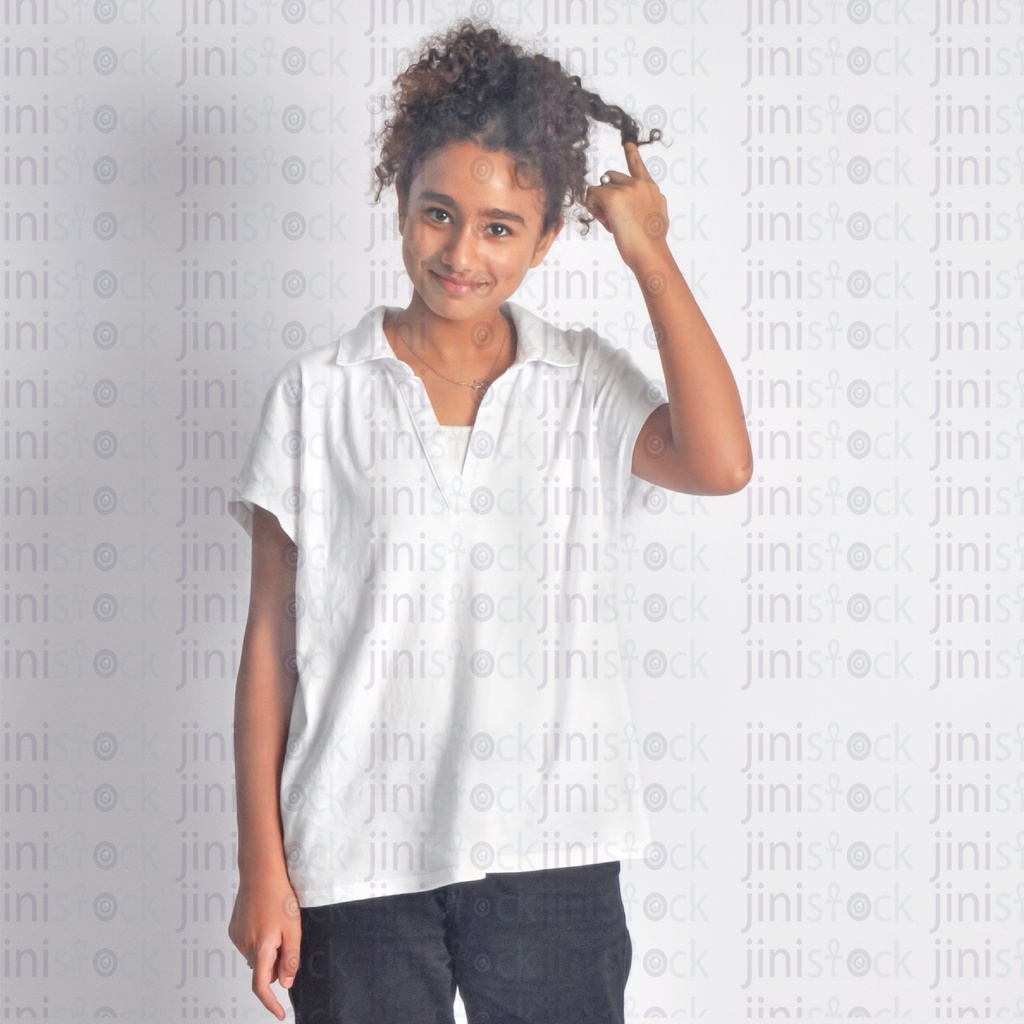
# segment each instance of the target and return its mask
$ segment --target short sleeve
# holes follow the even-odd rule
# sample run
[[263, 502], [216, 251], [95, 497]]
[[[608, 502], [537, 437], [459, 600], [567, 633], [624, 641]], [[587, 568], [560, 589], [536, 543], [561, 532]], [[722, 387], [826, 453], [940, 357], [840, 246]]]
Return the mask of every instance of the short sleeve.
[[633, 450], [640, 431], [652, 412], [667, 401], [664, 386], [660, 381], [647, 377], [626, 349], [618, 347], [596, 334], [591, 334], [593, 367], [590, 376], [595, 389], [595, 408], [599, 436], [614, 466], [616, 492], [624, 506], [631, 494]]
[[228, 513], [252, 536], [253, 506], [258, 505], [274, 514], [282, 527], [294, 543], [299, 544], [300, 514], [305, 503], [302, 474], [302, 457], [304, 450], [302, 415], [303, 382], [299, 365], [293, 360], [281, 370], [265, 397], [258, 426], [253, 436], [247, 457], [235, 479], [235, 490], [227, 505]]

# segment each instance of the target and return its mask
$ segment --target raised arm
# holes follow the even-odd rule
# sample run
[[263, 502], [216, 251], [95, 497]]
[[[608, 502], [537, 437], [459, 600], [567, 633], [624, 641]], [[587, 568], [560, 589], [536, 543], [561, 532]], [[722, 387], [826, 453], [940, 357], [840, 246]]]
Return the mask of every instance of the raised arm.
[[286, 1013], [269, 986], [274, 979], [289, 989], [297, 972], [301, 931], [298, 904], [287, 874], [279, 800], [279, 787], [294, 693], [296, 688], [294, 596], [297, 548], [271, 513], [255, 505], [252, 532], [252, 570], [249, 608], [235, 692], [234, 739], [237, 804], [239, 888], [228, 930], [229, 937], [253, 968], [253, 992], [280, 1021]]
[[669, 401], [651, 413], [636, 440], [632, 471], [639, 477], [671, 490], [704, 495], [731, 494], [745, 487], [752, 475], [753, 461], [740, 396], [728, 362], [677, 265], [667, 243], [668, 216], [666, 203], [633, 142], [626, 142], [624, 148], [629, 173], [610, 171], [601, 177], [604, 184], [588, 189], [587, 207], [607, 230], [612, 232], [621, 257], [638, 279], [659, 349]]

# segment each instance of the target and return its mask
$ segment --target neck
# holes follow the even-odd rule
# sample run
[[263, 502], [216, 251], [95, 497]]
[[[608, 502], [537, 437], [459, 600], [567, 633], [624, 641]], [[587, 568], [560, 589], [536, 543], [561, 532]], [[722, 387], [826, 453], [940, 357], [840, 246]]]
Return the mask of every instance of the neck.
[[498, 306], [487, 315], [464, 321], [454, 321], [436, 315], [414, 294], [412, 302], [405, 310], [385, 317], [385, 333], [399, 358], [416, 360], [417, 355], [433, 369], [449, 377], [462, 380], [489, 375], [492, 367], [497, 373], [515, 358], [515, 336], [510, 319], [506, 319]]

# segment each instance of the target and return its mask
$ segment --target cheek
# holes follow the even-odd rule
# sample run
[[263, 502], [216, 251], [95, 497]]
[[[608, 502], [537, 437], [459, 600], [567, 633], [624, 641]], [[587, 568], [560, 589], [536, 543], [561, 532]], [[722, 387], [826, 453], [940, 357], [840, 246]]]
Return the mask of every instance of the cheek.
[[406, 273], [411, 280], [415, 280], [420, 275], [421, 271], [420, 267], [422, 262], [422, 257], [407, 240], [403, 240], [402, 251], [402, 262]]
[[509, 248], [494, 255], [492, 266], [506, 274], [519, 273], [529, 268], [531, 252], [524, 248]]
[[424, 257], [427, 251], [423, 232], [419, 232], [414, 228], [402, 237], [402, 251], [404, 260], [407, 264], [421, 261]]

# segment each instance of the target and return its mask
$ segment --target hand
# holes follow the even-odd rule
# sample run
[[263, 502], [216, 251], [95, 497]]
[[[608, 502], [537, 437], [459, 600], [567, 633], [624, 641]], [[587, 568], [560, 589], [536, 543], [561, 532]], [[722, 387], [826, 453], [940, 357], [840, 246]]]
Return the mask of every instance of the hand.
[[230, 939], [253, 969], [252, 991], [279, 1020], [285, 1020], [285, 1012], [269, 985], [276, 980], [286, 989], [291, 987], [298, 969], [301, 935], [299, 904], [286, 875], [282, 878], [276, 876], [258, 877], [241, 885], [237, 894], [228, 931]]
[[668, 224], [667, 203], [642, 160], [637, 144], [631, 141], [623, 144], [629, 174], [611, 170], [605, 173], [610, 183], [588, 187], [584, 205], [604, 228], [612, 233], [619, 252], [627, 266], [634, 268], [643, 262], [645, 256], [665, 251]]

